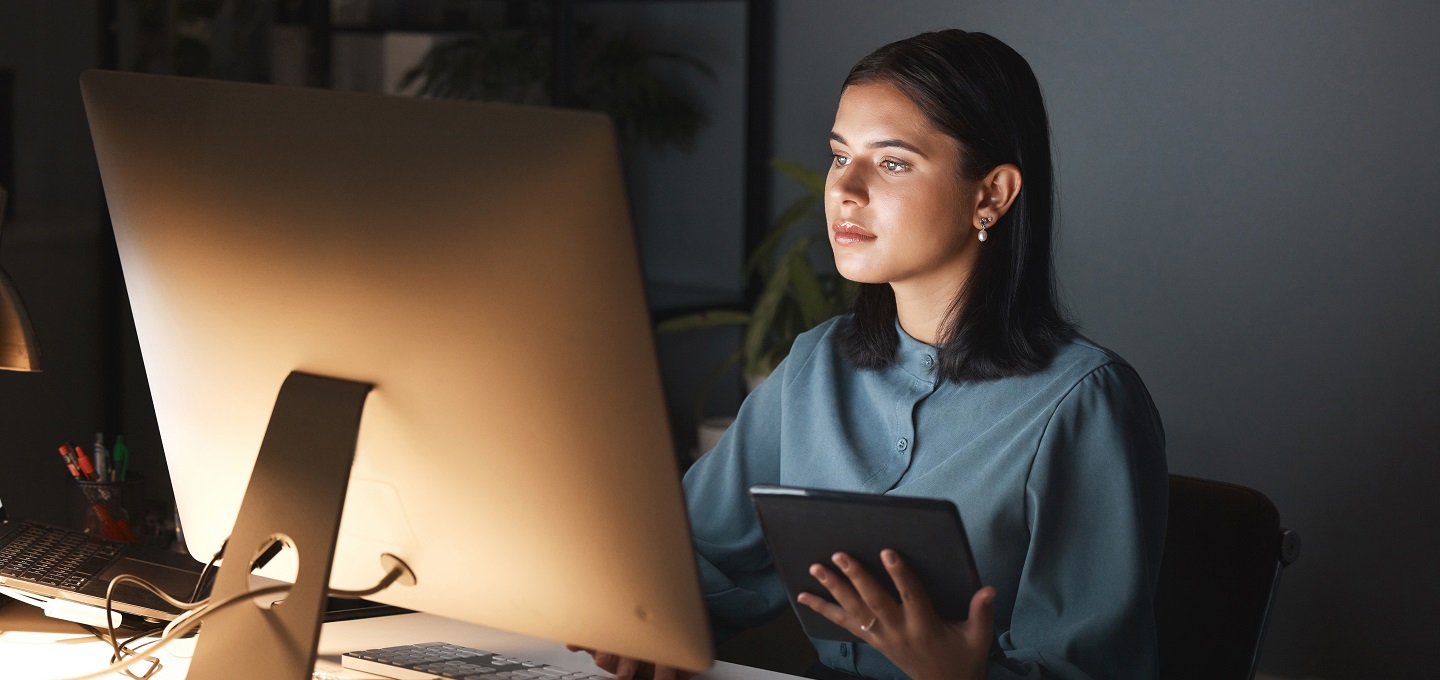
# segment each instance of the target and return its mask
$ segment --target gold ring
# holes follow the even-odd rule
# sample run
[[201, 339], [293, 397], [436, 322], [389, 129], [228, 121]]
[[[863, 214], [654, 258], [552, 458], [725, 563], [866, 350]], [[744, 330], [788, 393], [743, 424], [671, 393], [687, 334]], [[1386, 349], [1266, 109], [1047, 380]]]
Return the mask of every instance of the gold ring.
[[860, 626], [860, 630], [863, 632], [869, 632], [872, 628], [878, 621], [878, 617], [873, 617], [871, 621], [868, 623]]

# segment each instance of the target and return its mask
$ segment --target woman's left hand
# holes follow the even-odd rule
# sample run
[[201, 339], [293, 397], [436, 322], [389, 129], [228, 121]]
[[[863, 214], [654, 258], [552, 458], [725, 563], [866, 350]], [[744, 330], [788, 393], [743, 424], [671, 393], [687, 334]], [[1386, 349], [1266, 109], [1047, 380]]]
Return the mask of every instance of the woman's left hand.
[[856, 561], [843, 553], [837, 553], [831, 558], [847, 578], [842, 578], [820, 563], [811, 566], [810, 573], [831, 593], [835, 603], [809, 593], [800, 594], [799, 601], [876, 648], [914, 680], [949, 678], [983, 679], [986, 674], [986, 660], [992, 644], [994, 588], [981, 588], [972, 599], [967, 620], [963, 621], [946, 621], [939, 618], [923, 585], [895, 551], [887, 549], [881, 552], [881, 558], [900, 595], [898, 603], [883, 586]]

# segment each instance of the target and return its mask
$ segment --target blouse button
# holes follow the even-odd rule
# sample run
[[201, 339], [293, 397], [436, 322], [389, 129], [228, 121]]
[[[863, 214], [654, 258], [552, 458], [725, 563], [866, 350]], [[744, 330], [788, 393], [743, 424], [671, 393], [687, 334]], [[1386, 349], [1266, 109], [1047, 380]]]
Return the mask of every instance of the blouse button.
[[908, 440], [902, 437], [898, 440], [897, 445], [897, 449], [901, 451], [905, 451], [908, 447]]
[[928, 368], [934, 365], [934, 358], [930, 355], [926, 354], [923, 358], [923, 364]]
[[849, 646], [846, 642], [841, 644], [840, 655], [844, 658], [848, 658]]

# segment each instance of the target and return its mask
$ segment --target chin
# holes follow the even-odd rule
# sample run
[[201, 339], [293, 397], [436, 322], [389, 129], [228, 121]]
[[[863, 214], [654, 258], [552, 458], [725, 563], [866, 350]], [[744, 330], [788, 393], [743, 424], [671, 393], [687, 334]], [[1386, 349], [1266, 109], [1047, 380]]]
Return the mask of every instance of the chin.
[[842, 266], [837, 263], [837, 271], [839, 275], [847, 280], [857, 283], [880, 284], [889, 282], [886, 278], [878, 275], [872, 271], [868, 271], [863, 268], [849, 267]]
[[872, 267], [867, 267], [867, 262], [856, 253], [838, 252], [832, 243], [832, 254], [837, 273], [847, 280], [857, 283], [878, 283], [883, 282], [876, 277]]

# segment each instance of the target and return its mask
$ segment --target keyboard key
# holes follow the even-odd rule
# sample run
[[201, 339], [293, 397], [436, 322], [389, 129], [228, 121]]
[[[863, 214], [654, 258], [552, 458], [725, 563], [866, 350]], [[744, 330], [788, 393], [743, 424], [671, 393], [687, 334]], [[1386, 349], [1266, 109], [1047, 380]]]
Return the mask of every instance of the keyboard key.
[[[0, 537], [0, 575], [73, 590], [83, 587], [93, 576], [112, 562], [124, 548], [123, 544], [100, 540], [76, 530], [21, 522], [21, 529]], [[105, 558], [95, 558], [101, 551], [110, 556]]]

